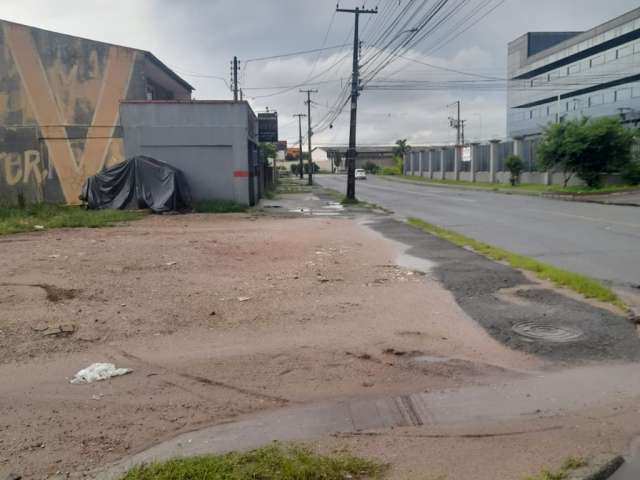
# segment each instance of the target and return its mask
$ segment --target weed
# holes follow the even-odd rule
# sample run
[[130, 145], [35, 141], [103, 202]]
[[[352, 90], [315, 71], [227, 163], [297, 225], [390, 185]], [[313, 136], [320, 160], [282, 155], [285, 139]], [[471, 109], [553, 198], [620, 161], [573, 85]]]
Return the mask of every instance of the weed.
[[570, 289], [586, 297], [595, 299], [612, 304], [622, 309], [626, 309], [625, 305], [612, 290], [592, 278], [564, 270], [523, 255], [516, 254], [501, 248], [497, 247], [475, 240], [453, 231], [445, 229], [416, 218], [409, 218], [408, 223], [415, 227], [462, 247], [469, 247], [479, 254], [497, 261], [503, 261], [516, 268], [533, 272], [539, 278], [550, 281], [557, 286]]
[[581, 186], [570, 186], [564, 187], [560, 185], [520, 184], [513, 186], [509, 184], [482, 182], [471, 182], [459, 180], [437, 179], [433, 179], [417, 176], [398, 176], [396, 180], [408, 181], [420, 183], [439, 185], [456, 186], [473, 189], [490, 190], [510, 193], [551, 194], [584, 195], [603, 194], [616, 193], [634, 190], [638, 190], [638, 186], [620, 185], [613, 185], [596, 188]]
[[524, 480], [564, 480], [568, 478], [571, 472], [582, 467], [587, 465], [587, 462], [583, 459], [575, 457], [568, 457], [557, 471], [542, 470], [538, 475], [532, 477], [528, 477]]
[[238, 203], [230, 200], [207, 200], [194, 203], [193, 207], [195, 212], [200, 213], [239, 213], [247, 211], [247, 206]]
[[41, 226], [46, 229], [59, 228], [96, 228], [113, 226], [115, 223], [140, 219], [146, 215], [142, 211], [113, 210], [88, 210], [78, 206], [72, 206], [41, 204], [34, 204], [21, 207], [0, 207], [0, 235], [4, 235], [32, 231]]
[[348, 455], [337, 455], [327, 456], [317, 454], [306, 448], [294, 446], [287, 447], [276, 444], [244, 453], [232, 453], [221, 455], [208, 455], [195, 457], [174, 459], [163, 462], [135, 467], [126, 474], [122, 480], [167, 480], [184, 479], [213, 480], [248, 480], [252, 479], [271, 480], [335, 480], [372, 478], [380, 478], [385, 468], [380, 463]]

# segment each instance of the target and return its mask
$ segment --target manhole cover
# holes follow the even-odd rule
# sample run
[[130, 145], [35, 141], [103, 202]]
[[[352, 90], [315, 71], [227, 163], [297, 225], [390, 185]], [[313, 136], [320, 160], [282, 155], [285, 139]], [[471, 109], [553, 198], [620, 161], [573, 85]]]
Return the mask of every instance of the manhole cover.
[[579, 328], [562, 325], [553, 325], [548, 323], [530, 322], [521, 322], [513, 325], [511, 330], [525, 337], [535, 339], [561, 343], [574, 341], [583, 336], [583, 332]]

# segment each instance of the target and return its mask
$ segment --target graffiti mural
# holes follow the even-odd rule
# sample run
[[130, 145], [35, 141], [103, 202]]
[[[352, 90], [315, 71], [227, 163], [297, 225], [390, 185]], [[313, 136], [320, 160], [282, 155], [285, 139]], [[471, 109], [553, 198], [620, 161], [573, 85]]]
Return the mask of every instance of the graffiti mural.
[[143, 56], [140, 51], [46, 31], [0, 20], [0, 200], [14, 200], [19, 194], [31, 201], [42, 201], [76, 203], [84, 180], [104, 167], [122, 161], [123, 152], [121, 129], [118, 125], [120, 99], [145, 99], [144, 76], [141, 72]]

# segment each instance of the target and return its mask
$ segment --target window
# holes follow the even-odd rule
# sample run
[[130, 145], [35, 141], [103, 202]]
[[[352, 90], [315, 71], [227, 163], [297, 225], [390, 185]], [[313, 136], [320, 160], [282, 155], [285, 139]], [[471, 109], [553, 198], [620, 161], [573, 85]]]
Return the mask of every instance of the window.
[[598, 94], [596, 95], [590, 96], [588, 102], [589, 107], [591, 107], [603, 104], [603, 96], [602, 94]]
[[635, 98], [636, 98], [640, 97], [640, 84], [634, 86], [632, 90], [631, 96]]
[[615, 101], [615, 92], [611, 90], [610, 90], [604, 93], [604, 103], [614, 103]]
[[601, 56], [603, 55], [592, 58], [590, 61], [590, 68], [592, 68], [596, 66], [604, 64], [604, 56]]
[[630, 88], [625, 88], [616, 91], [616, 102], [624, 101], [630, 99], [632, 95], [632, 89]]
[[610, 50], [605, 53], [605, 63], [609, 63], [615, 61], [617, 58], [617, 50]]
[[577, 64], [571, 65], [568, 68], [568, 75], [574, 75], [580, 72], [580, 63], [575, 63]]
[[632, 45], [628, 45], [623, 47], [622, 47], [617, 50], [617, 58], [623, 58], [625, 57], [633, 54], [633, 47]]

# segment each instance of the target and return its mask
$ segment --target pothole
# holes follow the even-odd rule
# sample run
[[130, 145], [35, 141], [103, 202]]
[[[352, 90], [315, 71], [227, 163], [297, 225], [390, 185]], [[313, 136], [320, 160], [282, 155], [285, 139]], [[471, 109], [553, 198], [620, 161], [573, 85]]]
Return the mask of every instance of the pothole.
[[512, 326], [512, 330], [522, 336], [533, 339], [559, 343], [565, 343], [575, 341], [583, 336], [583, 332], [579, 329], [575, 327], [563, 325], [555, 325], [548, 323], [526, 321], [517, 323]]

